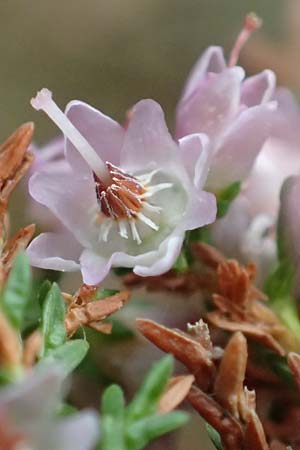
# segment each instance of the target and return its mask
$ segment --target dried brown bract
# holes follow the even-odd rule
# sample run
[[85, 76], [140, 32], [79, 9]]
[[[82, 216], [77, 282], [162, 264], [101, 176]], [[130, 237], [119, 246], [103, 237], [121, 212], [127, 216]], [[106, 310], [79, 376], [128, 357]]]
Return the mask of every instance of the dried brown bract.
[[87, 326], [103, 333], [109, 334], [111, 331], [111, 324], [102, 322], [107, 317], [121, 309], [126, 304], [131, 294], [127, 291], [123, 291], [109, 297], [94, 300], [98, 288], [95, 286], [89, 286], [84, 284], [73, 296], [68, 294], [62, 294], [68, 303], [67, 313], [65, 319], [65, 324], [68, 335], [72, 336], [80, 326]]
[[195, 379], [194, 375], [181, 375], [183, 376], [178, 376], [171, 378], [168, 384], [166, 392], [163, 395], [160, 400], [158, 409], [159, 413], [164, 414], [173, 410], [179, 406], [181, 402], [185, 399], [188, 394]]
[[29, 168], [33, 160], [33, 155], [28, 150], [33, 135], [34, 127], [33, 123], [27, 123], [18, 128], [0, 147], [0, 286], [7, 277], [14, 258], [19, 251], [26, 248], [34, 233], [35, 225], [30, 225], [20, 230], [11, 238], [9, 238], [9, 223], [7, 210], [9, 197], [20, 180], [25, 174]]
[[150, 320], [138, 319], [137, 326], [144, 336], [165, 352], [172, 353], [176, 359], [183, 363], [195, 377], [195, 384], [187, 395], [187, 399], [205, 420], [219, 432], [224, 446], [229, 450], [239, 450], [243, 448], [249, 450], [268, 450], [268, 446], [262, 425], [255, 411], [255, 392], [247, 389], [244, 384], [247, 361], [247, 342], [242, 333], [236, 332], [229, 341], [219, 364], [217, 363], [214, 349], [210, 340], [207, 327], [201, 322], [193, 326], [189, 325], [190, 334], [177, 330], [169, 329]]
[[240, 331], [250, 338], [257, 341], [281, 355], [286, 354], [282, 344], [283, 343], [291, 340], [290, 334], [280, 321], [274, 312], [263, 303], [267, 300], [266, 296], [255, 287], [253, 283], [255, 276], [255, 266], [252, 264], [242, 268], [236, 260], [228, 260], [223, 262], [218, 266], [217, 273], [218, 277], [217, 292], [213, 296], [213, 303], [215, 310], [205, 315], [208, 321], [218, 328], [231, 332]]

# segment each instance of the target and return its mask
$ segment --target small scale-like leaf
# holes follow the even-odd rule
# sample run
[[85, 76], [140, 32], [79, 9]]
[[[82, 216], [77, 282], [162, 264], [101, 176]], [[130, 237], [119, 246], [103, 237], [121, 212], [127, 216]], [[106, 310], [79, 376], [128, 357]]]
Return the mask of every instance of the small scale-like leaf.
[[105, 390], [102, 399], [101, 415], [102, 429], [102, 441], [101, 450], [112, 450], [110, 449], [126, 450], [124, 432], [124, 418], [125, 404], [123, 392], [120, 387], [116, 385], [112, 385]]
[[173, 368], [173, 360], [172, 356], [168, 355], [159, 361], [160, 362], [155, 363], [128, 408], [127, 417], [129, 421], [136, 420], [147, 415], [154, 413], [158, 404], [160, 398], [167, 385], [168, 379], [170, 378]]
[[141, 419], [129, 426], [127, 430], [127, 448], [131, 450], [138, 450], [142, 449], [151, 441], [159, 437], [184, 425], [188, 420], [188, 416], [186, 413], [179, 411], [175, 411], [166, 414], [149, 416]]
[[66, 331], [64, 322], [65, 316], [65, 305], [59, 288], [57, 284], [53, 283], [50, 289], [47, 294], [43, 305], [42, 320], [42, 329], [44, 341], [44, 345], [42, 355], [46, 355], [50, 350], [57, 348], [66, 342]]
[[225, 188], [221, 191], [217, 193], [216, 198], [217, 196], [217, 218], [220, 218], [225, 216], [232, 202], [237, 196], [240, 192], [241, 184], [238, 180], [237, 182], [234, 182]]
[[6, 316], [11, 323], [13, 327], [19, 330], [21, 329], [25, 311], [31, 290], [31, 272], [27, 256], [23, 253], [19, 253], [15, 259], [7, 282], [1, 298], [1, 307]]
[[39, 361], [38, 366], [59, 365], [65, 372], [67, 376], [70, 373], [78, 366], [85, 356], [89, 348], [88, 342], [82, 339], [75, 339], [67, 342], [53, 350], [49, 350], [46, 356]]

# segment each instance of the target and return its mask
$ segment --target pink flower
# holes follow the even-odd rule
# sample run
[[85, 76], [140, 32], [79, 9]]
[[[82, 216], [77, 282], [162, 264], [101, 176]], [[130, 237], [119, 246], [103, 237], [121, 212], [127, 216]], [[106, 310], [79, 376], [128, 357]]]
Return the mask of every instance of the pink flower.
[[209, 136], [212, 146], [212, 163], [208, 179], [207, 186], [215, 191], [225, 187], [232, 182], [244, 180], [250, 171], [257, 156], [270, 133], [276, 103], [271, 101], [274, 94], [275, 82], [275, 75], [269, 69], [244, 80], [244, 69], [235, 65], [241, 46], [257, 23], [253, 22], [253, 17], [247, 16], [245, 25], [232, 52], [229, 65], [225, 61], [223, 51], [220, 47], [209, 47], [200, 58], [189, 76], [177, 108], [176, 129], [176, 136], [180, 138], [190, 133], [204, 133]]
[[249, 200], [252, 214], [267, 213], [275, 219], [277, 216], [279, 205], [279, 196], [281, 187], [284, 180], [291, 175], [300, 174], [300, 109], [293, 96], [288, 90], [282, 88], [277, 90], [275, 97], [278, 102], [278, 108], [275, 119], [271, 137], [266, 143], [257, 158], [245, 185], [244, 190], [244, 194]]
[[133, 108], [130, 121], [126, 130], [116, 122], [85, 103], [74, 101], [67, 106], [66, 116], [54, 103], [48, 90], [43, 89], [31, 103], [37, 109], [43, 109], [62, 130], [66, 138], [65, 156], [71, 170], [69, 174], [42, 172], [35, 174], [30, 181], [30, 193], [36, 200], [50, 209], [63, 224], [66, 229], [65, 233], [46, 233], [39, 236], [33, 241], [28, 250], [33, 265], [44, 268], [70, 271], [81, 269], [84, 282], [88, 284], [97, 284], [104, 279], [111, 267], [128, 267], [141, 276], [159, 275], [171, 268], [180, 252], [186, 230], [190, 230], [214, 222], [216, 213], [215, 196], [202, 190], [208, 170], [208, 139], [200, 133], [185, 137], [178, 144], [173, 141], [167, 129], [161, 107], [153, 100], [143, 100]]
[[62, 419], [55, 418], [58, 409], [61, 405], [62, 387], [64, 374], [53, 367], [47, 371], [34, 369], [21, 381], [1, 389], [0, 394], [0, 448], [10, 449], [23, 448], [34, 450], [52, 450], [56, 448], [60, 450], [86, 450], [94, 448], [99, 434], [99, 418], [96, 413], [89, 411], [78, 413]]

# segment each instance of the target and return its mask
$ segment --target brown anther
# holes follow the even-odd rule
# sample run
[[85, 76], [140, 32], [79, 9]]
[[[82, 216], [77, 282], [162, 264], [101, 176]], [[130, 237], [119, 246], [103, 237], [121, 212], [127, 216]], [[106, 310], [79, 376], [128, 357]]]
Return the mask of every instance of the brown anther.
[[127, 174], [117, 167], [107, 162], [106, 164], [112, 180], [112, 184], [108, 186], [105, 186], [98, 177], [94, 174], [96, 192], [98, 203], [103, 214], [115, 220], [122, 219], [127, 219], [135, 217], [136, 213], [142, 209], [142, 201], [140, 197], [145, 191], [144, 187], [134, 177]]

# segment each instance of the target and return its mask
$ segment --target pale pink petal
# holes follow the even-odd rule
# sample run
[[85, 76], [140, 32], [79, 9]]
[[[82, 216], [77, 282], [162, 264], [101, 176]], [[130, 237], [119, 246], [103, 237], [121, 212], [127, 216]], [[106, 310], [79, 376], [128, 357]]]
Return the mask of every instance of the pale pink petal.
[[[112, 119], [86, 103], [79, 101], [71, 101], [66, 108], [66, 114], [70, 120], [104, 161], [108, 161], [119, 166], [120, 158], [120, 153], [124, 136], [124, 128]], [[67, 139], [66, 142], [66, 157], [73, 168], [83, 173], [84, 170], [89, 173], [89, 168], [79, 153]]]
[[194, 185], [198, 188], [202, 188], [206, 181], [211, 161], [210, 148], [209, 140], [207, 136], [203, 134], [193, 134], [185, 137], [179, 140], [179, 144], [181, 152], [181, 156], [185, 167], [190, 177], [190, 179], [194, 181]]
[[258, 74], [248, 78], [244, 81], [242, 85], [241, 98], [241, 103], [249, 107], [261, 104], [272, 100], [275, 92], [276, 81], [276, 77], [274, 73], [270, 70], [266, 70]]
[[245, 110], [233, 124], [226, 136], [214, 159], [211, 171], [208, 178], [208, 186], [215, 190], [223, 187], [233, 182], [242, 181], [249, 173], [264, 143], [270, 134], [276, 103], [270, 102], [263, 105], [253, 107]]
[[154, 276], [159, 275], [166, 272], [171, 269], [180, 253], [182, 247], [183, 241], [183, 236], [172, 236], [164, 241], [160, 246], [158, 256], [155, 262], [151, 266], [136, 265], [133, 270], [137, 275], [144, 276]]
[[194, 66], [187, 80], [182, 96], [182, 100], [186, 100], [195, 90], [197, 88], [198, 84], [207, 73], [219, 73], [226, 69], [226, 63], [223, 52], [223, 48], [216, 46], [212, 46], [208, 47], [200, 57]]
[[200, 81], [196, 90], [188, 99], [180, 102], [177, 108], [176, 127], [176, 135], [178, 138], [195, 133], [206, 133], [214, 142], [218, 140], [229, 124], [239, 112], [240, 102], [240, 88], [241, 82], [244, 76], [244, 72], [242, 68], [236, 67], [228, 69], [219, 74], [215, 74], [211, 73], [207, 75]]
[[172, 166], [176, 159], [179, 158], [176, 145], [169, 132], [165, 121], [164, 114], [159, 104], [152, 100], [142, 100], [135, 105], [131, 112], [131, 117], [124, 141], [121, 156], [121, 167], [130, 171], [151, 169], [159, 166], [161, 169]]
[[65, 232], [67, 233], [45, 233], [41, 234], [32, 241], [27, 249], [27, 253], [29, 257], [31, 265], [39, 268], [63, 271], [75, 271], [80, 269], [79, 258], [82, 251], [82, 248], [78, 242], [73, 238], [72, 234]]
[[88, 245], [96, 239], [95, 232], [91, 218], [95, 216], [95, 211], [98, 210], [95, 189], [93, 179], [91, 174], [83, 176], [73, 173], [61, 175], [56, 173], [40, 172], [32, 176], [29, 183], [29, 189], [30, 193], [35, 200], [49, 208], [52, 212], [72, 233], [82, 245]]
[[89, 249], [85, 249], [82, 253], [80, 257], [80, 263], [83, 282], [89, 285], [96, 285], [100, 283], [108, 274], [112, 266], [114, 253], [110, 258], [99, 255]]
[[185, 225], [185, 230], [192, 230], [215, 222], [217, 210], [216, 199], [214, 195], [210, 193], [203, 191], [199, 192], [195, 190], [194, 193], [191, 192], [190, 204], [186, 214]]

